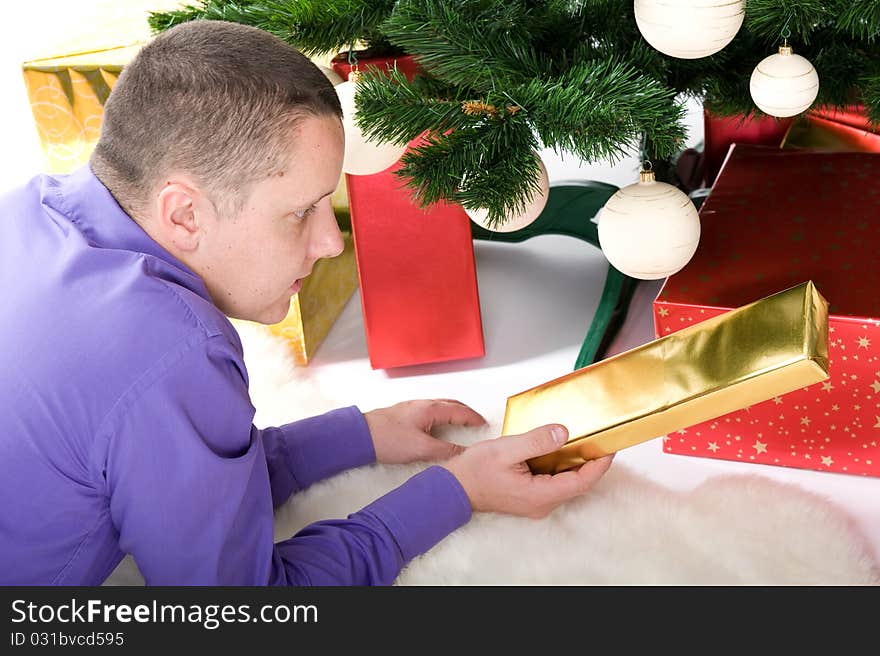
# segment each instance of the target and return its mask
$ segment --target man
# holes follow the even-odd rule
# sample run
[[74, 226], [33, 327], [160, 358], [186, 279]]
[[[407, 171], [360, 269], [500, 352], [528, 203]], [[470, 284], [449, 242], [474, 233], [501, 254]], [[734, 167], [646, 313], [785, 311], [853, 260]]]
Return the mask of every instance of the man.
[[[610, 465], [609, 457], [556, 476], [532, 476], [524, 460], [559, 448], [566, 430], [550, 426], [463, 449], [431, 437], [430, 427], [439, 423], [480, 425], [484, 419], [455, 400], [412, 401], [362, 414], [355, 405], [277, 428], [255, 429], [240, 341], [226, 316], [274, 324], [286, 315], [290, 299], [319, 258], [337, 256], [344, 247], [329, 199], [340, 177], [344, 143], [338, 98], [321, 72], [306, 58], [267, 32], [231, 23], [200, 21], [178, 26], [157, 37], [126, 67], [106, 105], [101, 137], [89, 165], [68, 176], [40, 176], [0, 200], [0, 282], [5, 293], [0, 325], [0, 388], [4, 397], [0, 410], [0, 583], [90, 585], [101, 584], [126, 553], [132, 554], [148, 585], [391, 584], [405, 564], [468, 521], [474, 510], [541, 516], [590, 487]], [[346, 519], [315, 523], [289, 539], [273, 545], [273, 508], [315, 481], [368, 462], [401, 463], [419, 460], [441, 461]]]

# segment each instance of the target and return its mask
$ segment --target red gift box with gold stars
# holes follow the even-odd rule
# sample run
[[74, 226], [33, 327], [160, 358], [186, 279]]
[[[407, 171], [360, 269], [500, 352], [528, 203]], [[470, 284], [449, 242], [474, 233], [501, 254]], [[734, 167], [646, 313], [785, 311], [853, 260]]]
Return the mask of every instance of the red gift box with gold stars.
[[829, 302], [829, 380], [667, 435], [662, 442], [665, 452], [868, 476], [880, 476], [880, 309], [878, 253], [880, 249], [880, 154], [873, 153], [790, 150], [740, 144], [732, 146], [712, 191], [700, 209], [702, 231], [699, 249], [686, 267], [668, 278], [653, 304], [655, 332], [658, 338], [809, 279]]

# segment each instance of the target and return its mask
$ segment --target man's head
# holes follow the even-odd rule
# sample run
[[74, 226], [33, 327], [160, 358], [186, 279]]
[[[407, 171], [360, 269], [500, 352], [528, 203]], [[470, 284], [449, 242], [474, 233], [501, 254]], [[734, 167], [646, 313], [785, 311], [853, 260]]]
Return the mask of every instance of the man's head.
[[315, 65], [289, 45], [260, 29], [218, 21], [195, 21], [175, 27], [157, 36], [125, 67], [106, 104], [101, 135], [91, 160], [92, 169], [123, 207], [152, 238], [201, 276], [217, 306], [230, 316], [269, 323], [283, 320], [298, 281], [308, 275], [316, 259], [338, 255], [343, 247], [330, 200], [340, 177], [343, 148], [340, 105], [332, 85]]

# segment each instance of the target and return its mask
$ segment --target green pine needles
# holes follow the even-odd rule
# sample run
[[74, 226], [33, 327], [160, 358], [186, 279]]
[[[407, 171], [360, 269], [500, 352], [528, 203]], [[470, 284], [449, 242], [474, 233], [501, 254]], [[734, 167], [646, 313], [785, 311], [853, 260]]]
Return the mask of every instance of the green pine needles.
[[645, 140], [652, 161], [670, 160], [681, 150], [685, 136], [683, 99], [700, 98], [711, 111], [722, 115], [759, 113], [749, 96], [749, 80], [756, 63], [777, 50], [784, 32], [797, 53], [812, 61], [820, 77], [820, 91], [815, 105], [865, 104], [870, 120], [880, 124], [880, 0], [747, 0], [745, 23], [733, 41], [719, 53], [696, 61], [671, 58], [656, 51], [640, 36], [633, 14], [633, 0], [210, 0], [178, 11], [152, 14], [149, 21], [155, 32], [192, 19], [228, 20], [264, 28], [309, 54], [369, 49], [371, 55], [413, 55], [423, 71], [411, 81], [394, 69], [366, 72], [357, 95], [358, 123], [368, 136], [402, 144], [426, 134], [423, 144], [404, 155], [400, 174], [423, 206], [444, 199], [470, 208], [487, 207], [490, 226], [521, 210], [538, 183], [539, 167], [532, 153], [544, 146], [589, 161], [619, 159]]

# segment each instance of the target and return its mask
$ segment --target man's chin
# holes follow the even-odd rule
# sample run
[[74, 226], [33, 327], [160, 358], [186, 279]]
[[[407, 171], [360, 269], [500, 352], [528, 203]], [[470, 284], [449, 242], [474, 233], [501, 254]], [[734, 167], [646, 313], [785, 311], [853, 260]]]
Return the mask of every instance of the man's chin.
[[267, 309], [259, 313], [248, 314], [248, 316], [242, 316], [244, 312], [232, 317], [240, 320], [248, 321], [265, 325], [273, 325], [281, 322], [286, 318], [290, 308], [289, 301], [275, 308]]
[[282, 322], [286, 318], [289, 311], [289, 304], [282, 310], [267, 312], [266, 317], [258, 322], [267, 325], [273, 325]]

